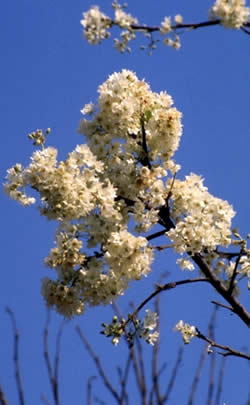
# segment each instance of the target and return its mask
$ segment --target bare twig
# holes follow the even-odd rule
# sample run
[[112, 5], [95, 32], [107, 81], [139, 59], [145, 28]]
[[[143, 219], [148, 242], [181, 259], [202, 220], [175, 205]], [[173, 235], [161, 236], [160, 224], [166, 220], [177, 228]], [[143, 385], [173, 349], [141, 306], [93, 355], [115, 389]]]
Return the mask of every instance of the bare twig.
[[0, 405], [8, 405], [8, 403], [3, 390], [1, 384], [0, 386]]
[[128, 404], [129, 403], [127, 390], [126, 390], [130, 368], [132, 361], [132, 355], [130, 350], [129, 353], [126, 364], [123, 377], [121, 374], [120, 385], [121, 383], [121, 398], [123, 398], [126, 402], [124, 403]]
[[221, 362], [221, 366], [219, 372], [218, 383], [217, 388], [215, 401], [215, 405], [220, 405], [221, 403], [221, 398], [223, 383], [224, 373], [225, 369], [226, 357], [222, 357]]
[[96, 355], [88, 341], [82, 332], [81, 328], [77, 325], [76, 330], [78, 334], [86, 349], [95, 363], [99, 374], [102, 379], [103, 382], [106, 387], [113, 396], [115, 400], [116, 400], [118, 404], [122, 404], [122, 400], [119, 396], [117, 392], [110, 382], [105, 373], [104, 369], [98, 356]]
[[142, 162], [142, 163], [150, 169], [152, 168], [149, 158], [148, 151], [147, 143], [146, 138], [146, 133], [144, 121], [144, 120], [143, 116], [141, 119], [142, 137], [142, 147], [145, 154], [144, 158]]
[[138, 362], [140, 377], [140, 382], [139, 386], [141, 398], [142, 400], [142, 404], [145, 405], [147, 404], [147, 387], [145, 375], [145, 368], [144, 364], [143, 351], [140, 339], [136, 336], [136, 344], [138, 356]]
[[202, 282], [210, 282], [209, 279], [202, 277], [199, 278], [187, 279], [168, 283], [164, 285], [158, 285], [156, 286], [156, 290], [151, 294], [144, 300], [142, 302], [137, 308], [132, 315], [133, 318], [137, 318], [136, 317], [141, 309], [151, 300], [156, 296], [163, 291], [165, 291], [176, 288], [177, 286], [187, 284]]
[[15, 374], [19, 399], [19, 403], [23, 405], [25, 404], [23, 387], [22, 386], [21, 376], [19, 358], [19, 333], [17, 328], [16, 323], [15, 317], [13, 311], [8, 307], [7, 306], [6, 310], [9, 315], [10, 316], [13, 328], [14, 338], [14, 356]]
[[51, 403], [46, 397], [43, 393], [41, 396], [41, 400], [44, 404], [49, 405], [51, 405]]
[[[214, 388], [215, 382], [214, 384], [215, 378], [215, 361], [216, 361], [214, 352], [213, 352], [211, 353], [210, 354], [210, 368], [209, 379], [208, 390], [207, 405], [211, 405], [213, 396]], [[216, 305], [212, 313], [211, 319], [208, 326], [208, 336], [212, 339], [214, 340], [215, 336], [214, 330], [215, 328], [215, 321], [218, 308]]]
[[44, 329], [43, 339], [44, 347], [44, 353], [45, 363], [47, 368], [49, 380], [52, 388], [53, 396], [55, 391], [54, 386], [54, 382], [53, 369], [51, 363], [49, 354], [48, 339], [48, 329], [50, 318], [50, 313], [48, 309], [46, 323]]
[[52, 390], [54, 400], [56, 405], [60, 404], [59, 398], [58, 381], [59, 362], [60, 354], [60, 345], [61, 337], [64, 325], [64, 322], [60, 327], [57, 335], [56, 342], [56, 351], [54, 365], [54, 372], [52, 367], [49, 353], [48, 336], [48, 330], [50, 319], [50, 313], [48, 309], [46, 323], [44, 329], [44, 353], [45, 363], [47, 368], [49, 380]]
[[[159, 380], [158, 362], [159, 350], [159, 341], [158, 339], [153, 347], [152, 360], [152, 373], [153, 391], [155, 394], [157, 401], [159, 405], [163, 402], [160, 401], [162, 400], [160, 391]], [[158, 295], [155, 300], [155, 312], [156, 312], [158, 316], [157, 323], [157, 327], [156, 329], [159, 334], [160, 330], [160, 296]]]
[[155, 246], [151, 245], [149, 246], [153, 249], [157, 249], [155, 250], [161, 251], [165, 249], [173, 248], [174, 246], [174, 244], [165, 244], [167, 245]]
[[205, 341], [212, 347], [218, 348], [224, 351], [222, 352], [217, 352], [220, 354], [224, 356], [234, 356], [250, 360], [250, 355], [247, 354], [234, 349], [226, 345], [222, 345], [217, 343], [204, 335], [196, 328], [197, 335], [195, 336]]
[[179, 348], [179, 349], [176, 362], [174, 367], [172, 371], [172, 375], [171, 376], [167, 387], [166, 392], [163, 398], [162, 399], [162, 404], [167, 402], [173, 389], [174, 385], [176, 381], [177, 374], [179, 370], [182, 360], [183, 354], [183, 350], [184, 350], [183, 346]]
[[196, 392], [198, 387], [198, 383], [199, 383], [202, 370], [205, 360], [207, 352], [206, 346], [201, 353], [200, 358], [196, 371], [193, 381], [191, 389], [190, 394], [187, 405], [193, 405]]
[[205, 276], [206, 278], [220, 295], [231, 305], [235, 314], [237, 314], [240, 319], [250, 328], [250, 315], [244, 307], [238, 300], [237, 298], [230, 294], [228, 290], [219, 279], [212, 270], [206, 262], [204, 258], [200, 254], [196, 254], [192, 256], [193, 261], [197, 264], [201, 271]]
[[61, 338], [62, 336], [63, 329], [65, 325], [65, 321], [63, 321], [58, 331], [56, 339], [56, 350], [54, 364], [54, 375], [55, 387], [57, 392], [57, 396], [56, 397], [58, 402], [54, 401], [59, 404], [59, 393], [58, 389], [59, 385], [59, 381], [58, 377], [59, 371], [60, 351]]
[[96, 380], [96, 376], [91, 376], [93, 377], [88, 378], [87, 389], [87, 403], [88, 405], [92, 405], [92, 383], [95, 378]]
[[219, 307], [220, 307], [230, 310], [232, 312], [234, 312], [234, 309], [233, 308], [219, 302], [214, 300], [213, 300], [210, 302], [218, 306]]
[[146, 237], [146, 238], [149, 242], [151, 240], [159, 237], [165, 235], [166, 231], [166, 229], [163, 230], [158, 232], [156, 232]]
[[244, 255], [244, 251], [242, 248], [241, 251], [237, 258], [235, 262], [233, 273], [231, 278], [230, 283], [228, 290], [228, 293], [231, 294], [232, 294], [233, 290], [235, 286], [235, 280], [237, 275], [237, 271], [240, 260], [242, 256], [243, 253]]

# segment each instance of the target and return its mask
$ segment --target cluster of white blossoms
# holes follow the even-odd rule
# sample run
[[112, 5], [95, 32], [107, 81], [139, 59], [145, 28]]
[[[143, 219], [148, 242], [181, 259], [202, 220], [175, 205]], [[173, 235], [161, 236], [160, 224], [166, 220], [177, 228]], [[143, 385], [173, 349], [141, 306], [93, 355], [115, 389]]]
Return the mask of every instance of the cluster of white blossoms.
[[211, 18], [220, 18], [221, 22], [225, 28], [239, 29], [242, 25], [248, 21], [250, 14], [250, 8], [246, 6], [246, 0], [217, 0], [213, 6], [210, 11]]
[[200, 253], [206, 248], [207, 251], [214, 251], [218, 245], [227, 246], [231, 243], [231, 221], [235, 213], [228, 202], [215, 197], [209, 193], [203, 183], [203, 179], [195, 174], [191, 174], [183, 181], [179, 180], [175, 180], [172, 190], [172, 203], [171, 216], [175, 222], [175, 228], [171, 229], [167, 233], [168, 237], [174, 242], [174, 249], [180, 253], [187, 252], [191, 254]]
[[138, 24], [138, 20], [128, 13], [124, 12], [124, 6], [121, 6], [116, 0], [112, 4], [114, 11], [114, 15], [113, 19], [110, 18], [102, 12], [100, 10], [98, 6], [92, 6], [87, 12], [83, 13], [83, 19], [81, 20], [81, 24], [84, 29], [84, 36], [90, 44], [94, 44], [95, 45], [110, 37], [110, 33], [108, 30], [114, 25], [116, 25], [122, 29], [119, 39], [115, 37], [114, 42], [115, 48], [121, 52], [130, 51], [128, 44], [133, 38], [134, 40], [136, 36], [132, 27], [137, 24]]
[[[130, 52], [129, 42], [135, 39], [138, 32], [146, 37], [149, 42], [147, 46], [141, 44], [141, 49], [149, 49], [150, 54], [155, 47], [159, 39], [155, 39], [152, 34], [155, 31], [159, 31], [160, 35], [164, 37], [162, 43], [166, 45], [178, 50], [181, 46], [180, 37], [177, 32], [183, 28], [197, 28], [198, 24], [183, 24], [183, 17], [179, 14], [175, 15], [172, 22], [171, 16], [165, 16], [159, 27], [149, 27], [139, 24], [139, 20], [123, 10], [128, 6], [126, 5], [120, 5], [116, 0], [112, 4], [114, 11], [113, 18], [109, 17], [99, 10], [99, 6], [92, 6], [87, 12], [83, 13], [83, 18], [80, 22], [84, 29], [84, 36], [90, 44], [98, 44], [111, 36], [109, 29], [117, 25], [121, 30], [120, 37], [114, 39], [114, 45], [116, 49], [122, 53], [126, 51]], [[216, 0], [214, 4], [209, 11], [209, 17], [213, 20], [218, 19], [220, 24], [227, 28], [238, 29], [249, 21], [250, 12], [250, 8], [246, 6], [246, 0]]]
[[[57, 162], [57, 150], [52, 147], [44, 147], [45, 137], [40, 130], [33, 132], [30, 137], [35, 145], [41, 145], [42, 149], [33, 153], [30, 164], [25, 168], [18, 164], [8, 170], [5, 192], [12, 198], [24, 205], [35, 203], [34, 197], [27, 194], [28, 187], [37, 192], [40, 198], [39, 211], [45, 216], [58, 222], [55, 245], [44, 262], [58, 275], [56, 280], [43, 279], [42, 293], [48, 305], [67, 317], [81, 314], [87, 306], [107, 304], [124, 293], [132, 280], [139, 280], [150, 272], [154, 250], [147, 237], [138, 235], [152, 230], [155, 225], [163, 226], [175, 249], [180, 254], [213, 253], [218, 245], [227, 246], [231, 241], [231, 220], [235, 213], [228, 203], [212, 196], [204, 186], [202, 178], [192, 174], [183, 181], [175, 178], [180, 167], [172, 159], [178, 147], [182, 131], [181, 114], [173, 105], [173, 100], [166, 92], [154, 93], [146, 82], [139, 80], [132, 71], [123, 70], [111, 75], [99, 88], [98, 104], [89, 103], [82, 109], [82, 113], [89, 116], [80, 122], [79, 132], [86, 136], [87, 144], [77, 146], [64, 161]], [[152, 344], [158, 335], [150, 333], [149, 317], [154, 324], [148, 313], [143, 329], [143, 338]], [[181, 268], [193, 270], [193, 264], [187, 259], [181, 258], [177, 261]], [[241, 257], [240, 265], [245, 275], [249, 273], [248, 258]]]
[[[102, 325], [104, 329], [100, 332], [108, 337], [112, 337], [112, 342], [115, 346], [120, 342], [121, 337], [125, 335], [125, 337], [130, 347], [132, 347], [136, 336], [145, 340], [149, 344], [154, 345], [159, 337], [159, 333], [156, 329], [157, 327], [157, 323], [158, 315], [154, 312], [148, 309], [146, 311], [146, 315], [142, 322], [138, 319], [134, 319], [134, 317], [129, 314], [127, 322], [123, 317], [120, 321], [117, 316], [114, 316], [110, 324], [103, 323]], [[130, 327], [128, 330], [128, 325]]]
[[[163, 44], [172, 47], [177, 50], [181, 48], [180, 36], [176, 34], [176, 33], [173, 29], [174, 24], [172, 24], [171, 19], [171, 17], [164, 17], [164, 19], [161, 24], [160, 26], [160, 30], [159, 30], [161, 35], [168, 35], [163, 39]], [[178, 14], [174, 17], [174, 21], [176, 25], [182, 24], [183, 20], [182, 16]], [[167, 34], [172, 34], [172, 37], [171, 37]]]
[[84, 35], [86, 39], [87, 39], [89, 43], [94, 45], [98, 44], [105, 39], [110, 38], [110, 32], [107, 30], [112, 26], [112, 22], [109, 17], [100, 11], [98, 6], [92, 6], [87, 12], [83, 13], [83, 19], [81, 20], [81, 24], [84, 28]]
[[175, 329], [175, 330], [180, 332], [182, 335], [183, 340], [185, 344], [191, 343], [190, 342], [190, 340], [197, 335], [196, 327], [191, 325], [187, 323], [184, 323], [183, 320], [181, 320], [176, 324]]

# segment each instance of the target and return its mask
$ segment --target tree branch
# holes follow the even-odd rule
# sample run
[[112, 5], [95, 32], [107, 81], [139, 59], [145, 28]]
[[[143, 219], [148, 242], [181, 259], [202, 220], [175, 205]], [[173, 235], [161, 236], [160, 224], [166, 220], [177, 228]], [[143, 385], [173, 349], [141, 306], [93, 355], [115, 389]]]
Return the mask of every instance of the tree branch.
[[238, 299], [231, 295], [227, 288], [223, 284], [217, 277], [214, 272], [213, 272], [200, 254], [196, 254], [191, 256], [193, 260], [197, 265], [206, 278], [216, 290], [232, 307], [234, 313], [238, 315], [241, 320], [250, 328], [250, 315], [240, 302], [239, 303]]
[[86, 349], [95, 363], [100, 376], [102, 379], [104, 384], [113, 396], [117, 402], [118, 404], [122, 404], [121, 399], [118, 394], [117, 392], [108, 379], [102, 366], [101, 362], [99, 358], [95, 353], [78, 325], [77, 324], [76, 329], [76, 330], [78, 334]]
[[245, 359], [250, 360], [250, 355], [247, 354], [236, 350], [228, 346], [219, 344], [204, 335], [196, 328], [197, 335], [195, 336], [205, 341], [210, 344], [213, 348], [214, 347], [224, 350], [224, 352], [217, 352], [220, 354], [224, 356], [233, 356], [240, 357]]
[[177, 286], [187, 284], [201, 282], [209, 282], [210, 284], [210, 280], [208, 278], [200, 277], [201, 278], [186, 279], [168, 283], [164, 285], [158, 285], [156, 286], [156, 290], [145, 299], [137, 308], [132, 315], [132, 318], [136, 318], [137, 315], [142, 308], [151, 300], [157, 295], [163, 291], [165, 291], [176, 288]]
[[23, 388], [22, 385], [20, 368], [19, 357], [19, 333], [17, 328], [16, 323], [15, 317], [13, 311], [8, 307], [7, 306], [6, 310], [9, 315], [10, 316], [13, 328], [14, 338], [14, 356], [15, 374], [19, 399], [19, 401], [21, 405], [25, 405], [24, 394]]
[[8, 403], [3, 390], [0, 384], [0, 405], [8, 405]]
[[46, 324], [45, 323], [44, 334], [44, 353], [45, 363], [47, 368], [48, 374], [49, 379], [52, 390], [54, 400], [56, 405], [60, 404], [59, 398], [58, 383], [59, 359], [60, 355], [60, 341], [64, 324], [63, 322], [58, 332], [56, 340], [56, 350], [54, 368], [54, 372], [51, 363], [49, 352], [48, 337], [48, 330], [50, 318], [50, 313], [48, 309]]

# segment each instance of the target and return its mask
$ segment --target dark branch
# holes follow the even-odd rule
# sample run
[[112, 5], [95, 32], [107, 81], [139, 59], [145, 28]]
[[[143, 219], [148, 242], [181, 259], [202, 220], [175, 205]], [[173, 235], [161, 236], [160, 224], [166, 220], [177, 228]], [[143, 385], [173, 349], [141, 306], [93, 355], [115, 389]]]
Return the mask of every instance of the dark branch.
[[[206, 21], [198, 23], [190, 23], [176, 24], [171, 26], [171, 30], [176, 31], [182, 29], [195, 29], [207, 27], [209, 26], [220, 25], [220, 20], [216, 19], [217, 20]], [[136, 31], [145, 31], [150, 33], [160, 31], [160, 27], [156, 26], [138, 25], [131, 25], [131, 28]]]
[[180, 285], [195, 283], [200, 282], [210, 282], [210, 280], [206, 278], [202, 277], [199, 278], [187, 279], [168, 283], [164, 285], [158, 285], [156, 286], [156, 290], [143, 301], [137, 308], [134, 312], [131, 317], [135, 319], [137, 315], [142, 308], [151, 300], [156, 296], [163, 291], [167, 291], [168, 290], [173, 289]]
[[121, 405], [121, 400], [117, 392], [108, 379], [103, 368], [100, 360], [93, 350], [88, 341], [82, 332], [79, 326], [77, 324], [76, 329], [76, 330], [78, 334], [86, 349], [95, 363], [99, 374], [102, 379], [104, 384], [113, 396], [119, 405], [120, 403]]
[[8, 403], [3, 390], [0, 384], [0, 405], [8, 405]]
[[19, 357], [19, 333], [16, 324], [16, 322], [13, 311], [8, 307], [7, 306], [6, 310], [9, 315], [10, 316], [13, 328], [14, 338], [14, 356], [15, 374], [19, 399], [20, 404], [23, 405], [25, 404], [24, 397], [24, 393], [22, 385], [20, 368]]
[[245, 359], [250, 360], [250, 355], [247, 354], [234, 349], [228, 346], [219, 344], [214, 341], [208, 337], [207, 337], [204, 335], [196, 328], [197, 335], [195, 336], [207, 342], [212, 347], [218, 348], [224, 351], [225, 352], [217, 352], [220, 354], [224, 356], [233, 356], [240, 357]]
[[197, 264], [199, 268], [206, 278], [216, 290], [233, 308], [233, 312], [238, 315], [241, 320], [250, 328], [250, 315], [247, 311], [238, 300], [238, 299], [231, 295], [228, 290], [223, 284], [217, 277], [214, 272], [205, 261], [203, 257], [199, 253], [192, 256], [193, 261]]

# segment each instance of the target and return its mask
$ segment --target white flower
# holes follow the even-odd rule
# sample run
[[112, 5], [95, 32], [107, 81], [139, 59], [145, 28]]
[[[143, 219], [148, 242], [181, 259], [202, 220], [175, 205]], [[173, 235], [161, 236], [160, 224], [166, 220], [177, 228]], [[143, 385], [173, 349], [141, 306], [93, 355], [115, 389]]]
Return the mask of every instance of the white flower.
[[175, 15], [174, 19], [176, 23], [177, 24], [181, 24], [183, 22], [183, 18], [180, 14], [176, 14], [178, 15]]
[[203, 179], [195, 174], [191, 174], [183, 181], [179, 180], [175, 180], [172, 191], [171, 198], [173, 202], [171, 216], [174, 220], [176, 224], [175, 228], [170, 230], [167, 234], [174, 244], [174, 249], [180, 253], [186, 252], [197, 253], [205, 249], [213, 251], [219, 245], [226, 246], [230, 244], [231, 240], [231, 221], [235, 213], [227, 201], [224, 201], [211, 195], [203, 184]]
[[155, 329], [157, 326], [157, 322], [158, 316], [156, 312], [153, 312], [149, 309], [147, 309], [146, 312], [147, 313], [145, 317], [143, 322], [144, 326], [144, 328], [151, 330]]
[[187, 323], [184, 324], [183, 320], [181, 320], [176, 324], [175, 329], [175, 330], [180, 331], [182, 335], [184, 343], [186, 344], [190, 343], [190, 340], [197, 335], [196, 328], [196, 327], [191, 325]]
[[185, 269], [192, 271], [195, 268], [192, 262], [188, 259], [181, 258], [177, 260], [177, 264], [179, 265], [182, 270], [186, 270]]
[[82, 114], [84, 115], [89, 114], [89, 115], [93, 114], [94, 110], [94, 105], [93, 103], [89, 103], [85, 105], [81, 111]]
[[89, 11], [83, 13], [83, 19], [81, 20], [81, 24], [84, 28], [84, 35], [90, 44], [99, 44], [103, 40], [109, 37], [110, 33], [106, 30], [111, 27], [111, 22], [110, 18], [100, 11], [98, 6], [92, 6]]
[[245, 6], [245, 0], [217, 0], [213, 6], [210, 11], [211, 18], [219, 18], [221, 21], [224, 27], [229, 28], [235, 29], [239, 29], [243, 24], [247, 22], [250, 15], [250, 8]]
[[172, 30], [171, 25], [171, 17], [165, 17], [162, 23], [161, 24], [160, 29], [160, 33], [164, 35], [164, 34], [168, 33]]

